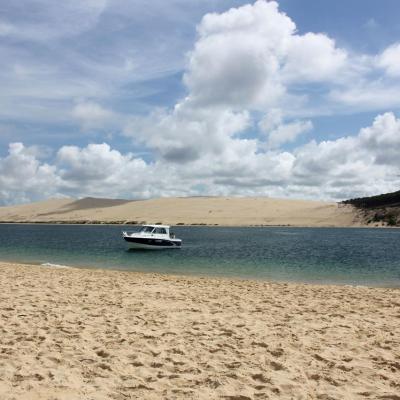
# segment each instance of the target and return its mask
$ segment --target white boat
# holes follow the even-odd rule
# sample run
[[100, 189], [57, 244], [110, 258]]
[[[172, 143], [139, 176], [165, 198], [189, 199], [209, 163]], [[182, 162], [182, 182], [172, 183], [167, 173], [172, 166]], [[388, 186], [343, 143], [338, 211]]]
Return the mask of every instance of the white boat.
[[122, 235], [125, 241], [129, 244], [130, 248], [135, 249], [163, 249], [180, 248], [182, 244], [182, 240], [175, 237], [175, 236], [170, 230], [170, 226], [166, 225], [143, 225], [139, 231], [131, 232], [133, 231], [123, 231]]

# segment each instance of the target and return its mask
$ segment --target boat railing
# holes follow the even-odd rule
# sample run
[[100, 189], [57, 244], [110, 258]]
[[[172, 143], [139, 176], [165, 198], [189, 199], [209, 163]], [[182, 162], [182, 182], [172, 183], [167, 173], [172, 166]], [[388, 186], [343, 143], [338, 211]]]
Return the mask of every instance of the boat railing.
[[[144, 233], [151, 236], [157, 235], [164, 236], [168, 236], [168, 233], [157, 233], [153, 231], [152, 232], [148, 232], [138, 231], [129, 230], [127, 231], [122, 231], [122, 235], [129, 236], [133, 235], [131, 234], [135, 234], [135, 235]], [[175, 237], [175, 235], [174, 234], [170, 234], [170, 237]]]

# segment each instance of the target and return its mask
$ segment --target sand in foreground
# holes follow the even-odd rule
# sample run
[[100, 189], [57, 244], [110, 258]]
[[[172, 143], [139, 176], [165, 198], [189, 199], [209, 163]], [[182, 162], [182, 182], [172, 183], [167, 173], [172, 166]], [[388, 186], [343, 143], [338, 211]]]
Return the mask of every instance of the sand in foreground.
[[93, 270], [59, 269], [0, 263], [0, 396], [1, 400], [18, 399], [40, 400], [71, 399], [275, 399], [400, 399], [400, 290], [392, 289], [284, 284], [238, 280], [181, 277]]

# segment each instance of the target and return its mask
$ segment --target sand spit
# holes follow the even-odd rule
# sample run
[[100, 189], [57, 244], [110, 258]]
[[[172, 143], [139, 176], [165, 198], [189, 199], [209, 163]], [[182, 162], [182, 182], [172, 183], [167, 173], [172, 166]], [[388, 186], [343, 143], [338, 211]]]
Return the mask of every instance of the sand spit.
[[400, 399], [400, 291], [395, 289], [284, 284], [239, 280], [181, 277], [94, 270], [61, 269], [0, 263], [0, 396], [1, 400], [132, 399], [383, 399]]
[[325, 202], [264, 198], [212, 197], [194, 197], [190, 198], [166, 198], [137, 201], [132, 201], [97, 199], [90, 198], [78, 200], [68, 199], [56, 200], [9, 207], [0, 207], [0, 222], [85, 223], [161, 223], [173, 225], [203, 225], [242, 226], [260, 225], [299, 226], [359, 226], [363, 224], [358, 214], [352, 206]]

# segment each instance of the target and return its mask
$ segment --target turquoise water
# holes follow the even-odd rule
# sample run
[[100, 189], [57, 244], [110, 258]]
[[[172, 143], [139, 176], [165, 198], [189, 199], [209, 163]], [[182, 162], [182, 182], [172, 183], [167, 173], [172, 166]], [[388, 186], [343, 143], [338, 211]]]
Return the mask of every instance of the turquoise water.
[[183, 239], [183, 248], [179, 250], [148, 251], [128, 250], [126, 243], [122, 239], [120, 231], [132, 228], [127, 226], [29, 225], [0, 225], [0, 259], [24, 262], [44, 263], [112, 269], [168, 273], [239, 277], [285, 281], [350, 284], [400, 287], [400, 230], [390, 229], [286, 228], [275, 227], [267, 228], [182, 227], [174, 228], [176, 236]]

